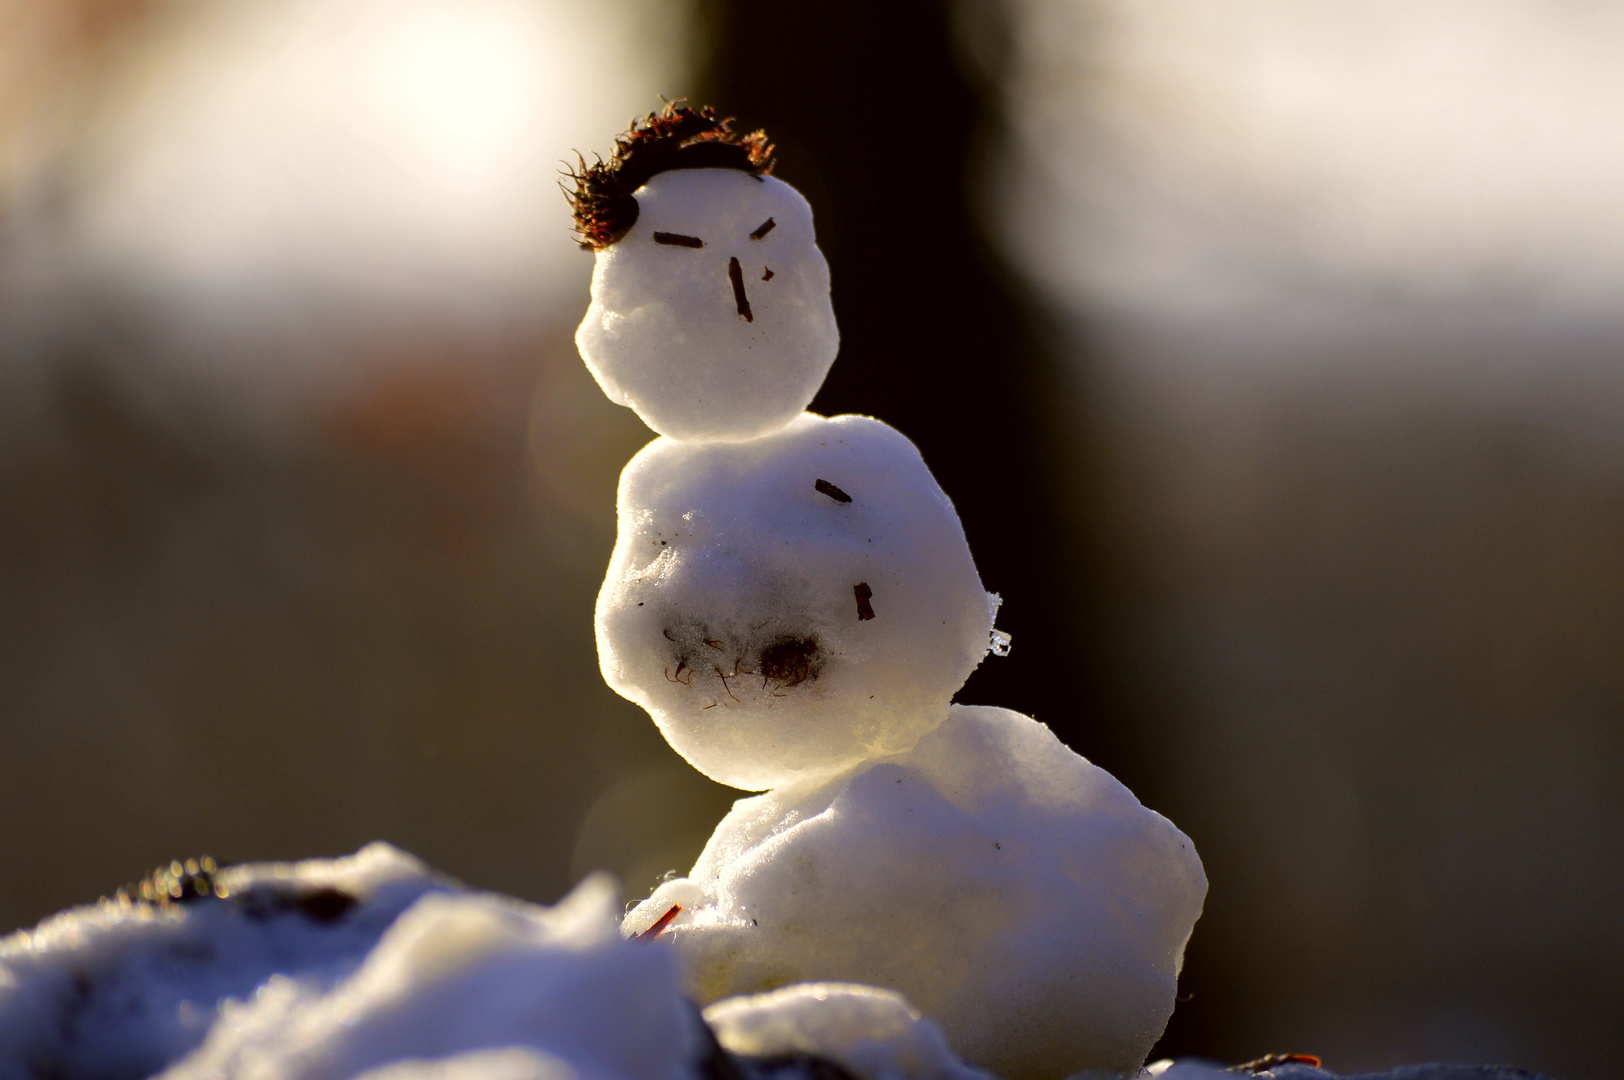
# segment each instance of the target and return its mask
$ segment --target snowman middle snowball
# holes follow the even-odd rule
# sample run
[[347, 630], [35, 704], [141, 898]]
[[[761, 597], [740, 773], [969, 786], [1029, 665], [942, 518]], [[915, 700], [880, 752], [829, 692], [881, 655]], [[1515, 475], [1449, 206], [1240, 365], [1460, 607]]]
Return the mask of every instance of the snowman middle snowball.
[[781, 431], [744, 443], [654, 440], [628, 464], [619, 482], [617, 542], [595, 615], [601, 670], [612, 688], [647, 709], [670, 744], [701, 772], [724, 784], [758, 791], [839, 770], [863, 759], [906, 750], [944, 720], [951, 698], [988, 651], [997, 600], [983, 589], [956, 513], [911, 442], [881, 421], [859, 416], [821, 417], [804, 412]]

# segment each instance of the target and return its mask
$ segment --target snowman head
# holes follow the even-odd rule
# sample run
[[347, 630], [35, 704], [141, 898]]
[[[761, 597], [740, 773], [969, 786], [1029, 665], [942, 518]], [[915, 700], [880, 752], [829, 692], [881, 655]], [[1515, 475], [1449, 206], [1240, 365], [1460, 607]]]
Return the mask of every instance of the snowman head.
[[582, 170], [574, 200], [582, 243], [596, 252], [591, 304], [575, 338], [586, 364], [611, 399], [629, 406], [657, 432], [683, 441], [744, 441], [780, 429], [805, 409], [823, 380], [839, 346], [829, 294], [829, 271], [815, 241], [810, 205], [792, 187], [768, 175], [770, 147], [761, 133], [737, 137], [710, 113], [672, 107], [620, 140], [613, 160]]

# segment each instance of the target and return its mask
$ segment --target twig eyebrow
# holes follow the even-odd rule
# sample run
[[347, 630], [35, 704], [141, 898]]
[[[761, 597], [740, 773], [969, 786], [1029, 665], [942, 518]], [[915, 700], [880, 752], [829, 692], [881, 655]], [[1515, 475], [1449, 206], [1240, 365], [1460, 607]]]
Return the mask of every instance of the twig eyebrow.
[[655, 231], [653, 235], [654, 242], [661, 244], [692, 248], [704, 248], [704, 242], [699, 238], [683, 234]]
[[775, 219], [770, 217], [759, 226], [750, 234], [750, 238], [754, 240], [761, 239], [776, 227]]

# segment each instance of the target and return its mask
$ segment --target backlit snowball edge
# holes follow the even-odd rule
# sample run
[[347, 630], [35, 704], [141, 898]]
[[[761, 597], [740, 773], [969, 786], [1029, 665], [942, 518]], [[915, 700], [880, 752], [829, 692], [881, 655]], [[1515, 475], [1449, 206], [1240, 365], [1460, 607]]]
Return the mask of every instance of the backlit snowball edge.
[[887, 425], [867, 417], [802, 414], [782, 431], [744, 443], [686, 443], [662, 437], [643, 449], [621, 474], [617, 542], [595, 612], [600, 663], [609, 686], [647, 709], [671, 745], [701, 772], [723, 783], [755, 791], [827, 773], [869, 757], [905, 750], [944, 718], [950, 699], [988, 651], [997, 600], [983, 589], [957, 516], [912, 443]]
[[683, 440], [748, 440], [780, 429], [809, 405], [838, 352], [839, 338], [831, 303], [829, 268], [815, 243], [811, 208], [801, 195], [783, 181], [730, 169], [688, 169], [659, 174], [633, 193], [641, 212], [628, 234], [596, 254], [590, 306], [576, 334], [577, 349], [609, 399], [632, 408], [655, 432]]

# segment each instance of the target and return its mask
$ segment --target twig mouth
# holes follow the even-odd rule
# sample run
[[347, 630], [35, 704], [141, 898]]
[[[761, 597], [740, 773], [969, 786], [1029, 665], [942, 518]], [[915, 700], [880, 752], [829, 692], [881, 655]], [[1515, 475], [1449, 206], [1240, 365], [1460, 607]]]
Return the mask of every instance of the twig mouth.
[[732, 284], [738, 314], [748, 322], [753, 322], [753, 316], [746, 292], [741, 265], [737, 257], [730, 257], [728, 274]]

